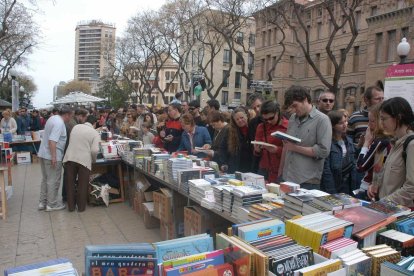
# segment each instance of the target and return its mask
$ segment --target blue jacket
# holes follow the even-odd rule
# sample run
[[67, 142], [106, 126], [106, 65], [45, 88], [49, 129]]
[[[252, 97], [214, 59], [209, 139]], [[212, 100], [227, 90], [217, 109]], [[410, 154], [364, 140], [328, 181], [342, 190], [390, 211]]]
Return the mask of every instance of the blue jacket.
[[342, 147], [338, 142], [333, 140], [332, 142], [329, 156], [325, 160], [321, 183], [321, 189], [326, 192], [331, 193], [344, 193], [351, 194], [352, 190], [356, 189], [356, 172], [355, 149], [351, 138], [347, 136], [344, 140], [347, 150], [346, 156], [343, 157]]
[[20, 116], [22, 115], [17, 116], [16, 120], [17, 124], [17, 134], [22, 135], [24, 135], [26, 131], [29, 131], [30, 129], [30, 115], [27, 114], [25, 117]]
[[[177, 151], [187, 150], [188, 154], [192, 154], [192, 150], [196, 147], [201, 147], [206, 144], [212, 144], [212, 141], [209, 133], [206, 127], [199, 126], [195, 126], [195, 132], [193, 138], [193, 145], [191, 146], [190, 138], [189, 133], [184, 131], [182, 134], [181, 141], [179, 147]], [[205, 157], [205, 154], [200, 153], [196, 155], [199, 157]]]

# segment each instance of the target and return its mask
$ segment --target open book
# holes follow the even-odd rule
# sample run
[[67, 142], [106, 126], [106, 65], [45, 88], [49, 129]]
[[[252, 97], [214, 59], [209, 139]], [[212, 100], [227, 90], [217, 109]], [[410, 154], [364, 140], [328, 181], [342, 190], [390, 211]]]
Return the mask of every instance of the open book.
[[208, 154], [212, 154], [213, 150], [211, 149], [205, 149], [201, 147], [195, 147], [195, 150], [198, 152]]
[[278, 147], [272, 144], [260, 141], [251, 141], [251, 144], [255, 145], [266, 146], [276, 148]]
[[291, 142], [298, 143], [302, 142], [300, 141], [302, 140], [298, 138], [287, 134], [283, 132], [277, 131], [270, 134], [273, 135], [271, 136], [278, 138], [282, 140], [287, 140]]

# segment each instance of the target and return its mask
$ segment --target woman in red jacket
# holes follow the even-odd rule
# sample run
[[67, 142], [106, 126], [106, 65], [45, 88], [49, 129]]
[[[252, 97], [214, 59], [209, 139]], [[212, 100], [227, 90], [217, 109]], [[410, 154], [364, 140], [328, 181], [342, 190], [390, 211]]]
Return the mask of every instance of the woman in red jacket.
[[288, 120], [282, 117], [280, 107], [275, 101], [267, 101], [262, 104], [261, 111], [261, 115], [263, 122], [257, 126], [255, 140], [274, 145], [270, 146], [254, 145], [254, 153], [256, 156], [260, 156], [259, 170], [259, 174], [263, 175], [269, 182], [275, 182], [277, 178], [279, 166], [283, 148], [283, 144], [281, 140], [270, 135], [276, 131], [286, 132], [287, 130]]

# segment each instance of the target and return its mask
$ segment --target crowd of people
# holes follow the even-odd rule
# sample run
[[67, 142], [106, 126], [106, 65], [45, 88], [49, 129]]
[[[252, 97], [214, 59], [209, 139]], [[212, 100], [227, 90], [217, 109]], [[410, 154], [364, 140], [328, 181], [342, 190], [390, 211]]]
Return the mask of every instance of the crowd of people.
[[[198, 101], [183, 101], [177, 96], [167, 107], [151, 109], [144, 105], [134, 105], [116, 110], [103, 110], [99, 111], [80, 109], [72, 110], [68, 107], [61, 108], [60, 113], [51, 116], [48, 120], [40, 115], [40, 128], [44, 126], [45, 131], [39, 152], [43, 176], [39, 207], [50, 211], [64, 209], [65, 205], [57, 200], [62, 164], [64, 162], [64, 187], [62, 196], [67, 202], [69, 211], [86, 209], [87, 184], [92, 163], [98, 151], [99, 136], [92, 128], [100, 128], [111, 133], [143, 141], [144, 145], [151, 144], [172, 153], [181, 152], [217, 162], [221, 171], [226, 173], [243, 172], [253, 172], [263, 175], [268, 182], [288, 181], [300, 184], [302, 188], [322, 190], [331, 193], [346, 193], [368, 201], [388, 198], [403, 206], [414, 207], [414, 142], [410, 142], [413, 137], [414, 117], [412, 108], [405, 98], [395, 97], [384, 101], [384, 93], [380, 87], [374, 86], [367, 88], [364, 94], [364, 108], [349, 115], [345, 109], [335, 109], [335, 93], [322, 92], [314, 105], [307, 89], [299, 86], [292, 86], [286, 91], [283, 106], [271, 100], [264, 100], [261, 94], [255, 93], [249, 97], [247, 105], [223, 112], [217, 99], [210, 99], [202, 110]], [[6, 110], [1, 123], [1, 132], [19, 129], [19, 122], [28, 117], [21, 109], [16, 123]], [[300, 144], [280, 139], [272, 135], [275, 131], [284, 132], [300, 139]], [[26, 120], [27, 125], [32, 129], [32, 121]], [[260, 145], [251, 141], [257, 141], [265, 143]]]

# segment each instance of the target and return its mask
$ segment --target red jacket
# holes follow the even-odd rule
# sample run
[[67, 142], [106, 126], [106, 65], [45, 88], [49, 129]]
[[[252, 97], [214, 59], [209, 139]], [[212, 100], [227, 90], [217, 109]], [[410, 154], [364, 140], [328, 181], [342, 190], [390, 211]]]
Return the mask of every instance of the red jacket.
[[[272, 182], [276, 181], [278, 173], [279, 166], [283, 148], [283, 144], [281, 140], [270, 135], [276, 131], [287, 132], [288, 120], [282, 118], [279, 125], [272, 125], [266, 122], [258, 125], [256, 132], [255, 140], [264, 142], [272, 144], [277, 146], [277, 150], [275, 153], [271, 153], [264, 149], [262, 150], [260, 159], [259, 168], [264, 169], [268, 172], [268, 180]], [[266, 130], [266, 136], [265, 133], [265, 128]]]

